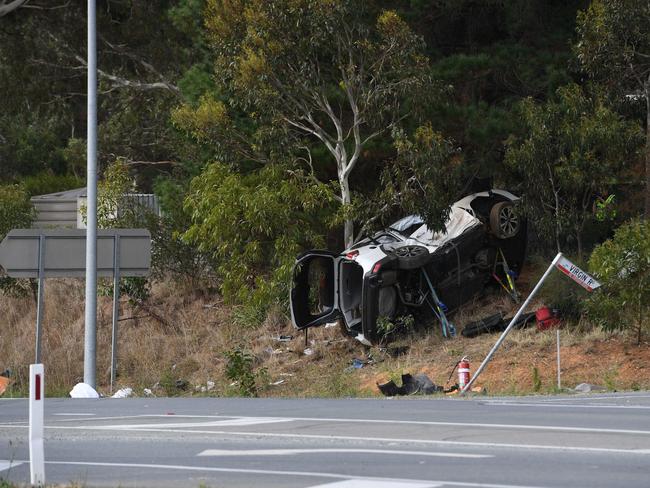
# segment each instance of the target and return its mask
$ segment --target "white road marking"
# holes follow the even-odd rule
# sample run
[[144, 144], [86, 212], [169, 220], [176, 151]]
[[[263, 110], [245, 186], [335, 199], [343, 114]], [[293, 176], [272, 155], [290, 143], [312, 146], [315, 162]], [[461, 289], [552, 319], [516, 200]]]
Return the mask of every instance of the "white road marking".
[[237, 417], [233, 418], [204, 422], [183, 422], [155, 424], [130, 424], [108, 425], [92, 426], [91, 429], [106, 430], [137, 430], [143, 428], [155, 427], [162, 429], [172, 428], [209, 427], [213, 426], [218, 427], [244, 426], [286, 422], [292, 421], [293, 419], [261, 417]]
[[53, 416], [96, 416], [96, 414], [92, 413], [54, 413]]
[[14, 468], [24, 463], [22, 461], [18, 461], [0, 460], [0, 472], [8, 470]]
[[438, 484], [411, 482], [397, 483], [390, 481], [379, 481], [373, 480], [360, 479], [356, 480], [348, 480], [312, 486], [307, 488], [437, 488], [443, 485]]
[[549, 402], [533, 403], [503, 402], [495, 401], [484, 402], [484, 405], [495, 406], [541, 407], [546, 408], [569, 408], [578, 409], [582, 408], [587, 409], [631, 409], [650, 410], [650, 406], [615, 405], [601, 404], [590, 404], [584, 405], [551, 403]]
[[[308, 477], [326, 478], [344, 480], [359, 480], [394, 483], [419, 483], [431, 486], [445, 485], [474, 488], [539, 488], [531, 485], [514, 485], [449, 481], [390, 478], [345, 475], [337, 473], [290, 471], [249, 469], [211, 467], [178, 465], [145, 464], [67, 461], [45, 461], [49, 465], [68, 465], [72, 466], [122, 468], [165, 470], [170, 470], [229, 473]], [[29, 461], [20, 460], [24, 463]]]
[[580, 394], [571, 397], [551, 398], [545, 399], [540, 401], [551, 403], [553, 402], [572, 401], [582, 401], [605, 400], [632, 399], [637, 399], [650, 398], [650, 395], [645, 394], [635, 395], [630, 394], [626, 395], [586, 394]]
[[[450, 446], [459, 446], [485, 448], [506, 448], [540, 450], [601, 453], [612, 454], [637, 454], [645, 455], [650, 454], [650, 449], [624, 449], [545, 445], [480, 442], [473, 442], [399, 438], [348, 436], [305, 434], [272, 433], [256, 432], [217, 431], [207, 430], [157, 429], [135, 429], [135, 432], [185, 433], [198, 434], [209, 434], [222, 436], [255, 437], [306, 439], [379, 442]], [[65, 429], [75, 429], [73, 426]]]
[[242, 456], [285, 456], [301, 454], [326, 453], [356, 453], [379, 454], [440, 457], [467, 458], [490, 458], [495, 457], [492, 455], [436, 452], [422, 451], [385, 450], [379, 449], [340, 449], [316, 448], [314, 449], [274, 449], [252, 450], [227, 450], [209, 449], [201, 452], [196, 456], [217, 456], [221, 457]]
[[621, 434], [650, 435], [650, 430], [620, 429], [610, 429], [585, 427], [556, 426], [515, 424], [457, 422], [392, 420], [370, 419], [328, 418], [293, 417], [251, 417], [215, 416], [215, 418], [231, 419], [224, 422], [217, 421], [200, 423], [148, 424], [130, 424], [108, 425], [85, 427], [78, 427], [105, 430], [134, 430], [153, 427], [162, 428], [189, 427], [230, 426], [263, 424], [264, 423], [305, 421], [324, 423], [328, 422], [335, 423], [378, 424], [438, 426], [445, 427], [462, 427], [496, 429], [572, 432], [604, 434], [602, 433]]

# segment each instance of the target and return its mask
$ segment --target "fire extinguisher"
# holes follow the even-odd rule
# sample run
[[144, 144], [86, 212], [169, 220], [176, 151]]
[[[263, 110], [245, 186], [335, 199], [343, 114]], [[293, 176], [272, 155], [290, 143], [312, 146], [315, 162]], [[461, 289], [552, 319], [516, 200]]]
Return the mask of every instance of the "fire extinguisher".
[[465, 355], [458, 364], [458, 381], [459, 389], [461, 390], [469, 383], [470, 379], [470, 365], [469, 360]]

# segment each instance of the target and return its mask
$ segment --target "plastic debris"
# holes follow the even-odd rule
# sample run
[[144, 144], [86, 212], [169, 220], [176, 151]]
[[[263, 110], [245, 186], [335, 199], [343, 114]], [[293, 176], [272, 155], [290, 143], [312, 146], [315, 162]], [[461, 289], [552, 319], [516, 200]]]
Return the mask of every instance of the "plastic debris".
[[597, 391], [606, 391], [606, 388], [601, 386], [591, 384], [587, 383], [582, 383], [578, 385], [572, 390], [582, 393], [587, 393]]
[[98, 392], [88, 384], [82, 382], [75, 385], [69, 394], [71, 398], [99, 398], [100, 396]]
[[125, 388], [120, 389], [113, 394], [111, 398], [127, 398], [133, 396], [133, 389], [129, 387], [125, 387]]
[[150, 397], [155, 396], [152, 390], [148, 388], [144, 388], [143, 391], [144, 396]]
[[210, 391], [214, 389], [215, 387], [215, 382], [213, 381], [208, 380], [206, 383], [206, 387], [207, 391]]
[[269, 383], [269, 385], [275, 386], [280, 385], [286, 382], [285, 381], [284, 379], [281, 379], [274, 382]]
[[292, 335], [281, 335], [275, 338], [275, 340], [279, 342], [288, 342], [294, 339]]
[[442, 392], [444, 391], [443, 387], [436, 385], [423, 373], [418, 374], [414, 377], [410, 374], [402, 374], [402, 386], [397, 386], [393, 380], [391, 380], [387, 383], [383, 384], [377, 384], [378, 388], [385, 396], [389, 396], [421, 394], [429, 394]]
[[308, 348], [304, 349], [304, 354], [308, 356], [310, 356], [314, 354], [314, 352], [312, 348]]

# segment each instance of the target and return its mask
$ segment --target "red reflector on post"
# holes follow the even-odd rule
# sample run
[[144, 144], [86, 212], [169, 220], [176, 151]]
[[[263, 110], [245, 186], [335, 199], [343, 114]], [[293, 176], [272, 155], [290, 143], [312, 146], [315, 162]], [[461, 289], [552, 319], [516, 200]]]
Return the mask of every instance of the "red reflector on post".
[[41, 400], [41, 375], [36, 373], [35, 378], [35, 400]]
[[378, 263], [374, 265], [372, 272], [373, 274], [379, 272], [379, 269], [380, 271], [382, 264], [380, 263]]

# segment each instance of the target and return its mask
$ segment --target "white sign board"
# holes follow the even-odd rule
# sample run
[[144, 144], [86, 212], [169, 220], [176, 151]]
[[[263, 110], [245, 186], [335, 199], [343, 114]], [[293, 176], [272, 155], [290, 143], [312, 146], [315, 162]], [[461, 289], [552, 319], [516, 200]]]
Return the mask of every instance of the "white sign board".
[[601, 286], [599, 282], [563, 256], [561, 256], [556, 265], [557, 268], [577, 283], [590, 292]]

